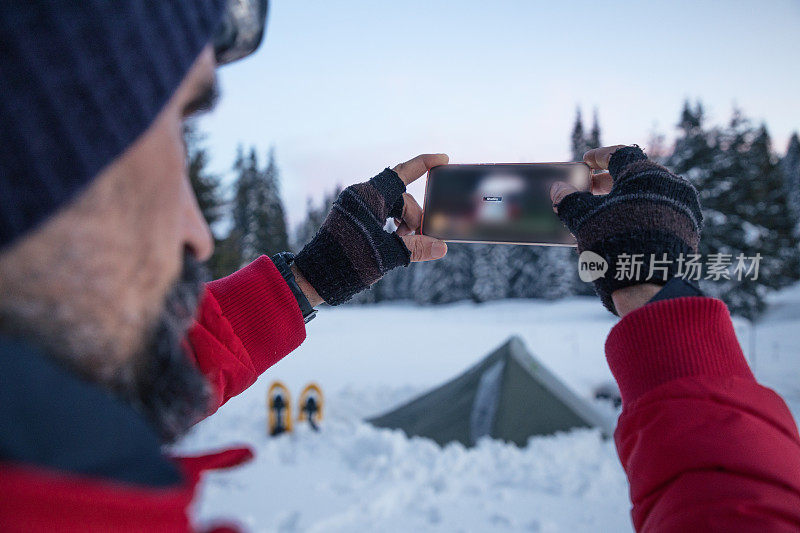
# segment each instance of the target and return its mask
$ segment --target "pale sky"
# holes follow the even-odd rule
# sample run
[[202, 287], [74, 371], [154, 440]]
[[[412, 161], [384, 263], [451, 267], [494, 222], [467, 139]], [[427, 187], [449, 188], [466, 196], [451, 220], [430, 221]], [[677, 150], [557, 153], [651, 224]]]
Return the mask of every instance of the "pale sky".
[[[324, 190], [365, 180], [381, 170], [423, 152], [445, 152], [461, 163], [563, 161], [569, 157], [569, 136], [578, 104], [588, 120], [594, 108], [598, 110], [604, 144], [646, 144], [654, 128], [672, 138], [684, 98], [703, 100], [712, 123], [726, 123], [735, 104], [754, 120], [766, 122], [779, 152], [784, 152], [789, 135], [800, 127], [800, 0], [704, 1], [570, 1], [272, 0], [266, 38], [260, 49], [249, 58], [219, 70], [223, 96], [216, 110], [200, 121], [212, 153], [212, 169], [228, 173], [238, 143], [257, 146], [263, 157], [273, 144], [282, 173], [282, 193], [292, 225], [303, 217], [307, 196], [318, 198]], [[424, 179], [410, 189], [421, 203]]]

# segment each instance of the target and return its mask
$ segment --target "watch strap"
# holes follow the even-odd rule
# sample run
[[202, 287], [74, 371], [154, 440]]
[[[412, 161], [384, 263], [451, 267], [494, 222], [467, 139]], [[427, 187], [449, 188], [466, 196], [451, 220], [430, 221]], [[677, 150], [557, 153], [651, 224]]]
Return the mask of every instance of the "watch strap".
[[313, 307], [299, 286], [293, 273], [290, 266], [294, 259], [294, 254], [287, 252], [281, 252], [272, 256], [271, 260], [283, 277], [296, 299], [305, 323], [309, 322], [316, 316], [317, 312]]

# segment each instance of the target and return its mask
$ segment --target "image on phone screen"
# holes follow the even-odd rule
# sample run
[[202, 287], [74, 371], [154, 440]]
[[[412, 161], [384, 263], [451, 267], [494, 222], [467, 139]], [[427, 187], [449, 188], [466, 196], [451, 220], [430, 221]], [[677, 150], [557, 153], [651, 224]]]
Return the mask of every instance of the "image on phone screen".
[[580, 190], [588, 190], [590, 182], [590, 168], [583, 163], [536, 163], [523, 164], [445, 165], [431, 169], [427, 180], [421, 233], [449, 242], [479, 242], [575, 246], [575, 240], [553, 211], [549, 191], [553, 182], [562, 181], [572, 184]]

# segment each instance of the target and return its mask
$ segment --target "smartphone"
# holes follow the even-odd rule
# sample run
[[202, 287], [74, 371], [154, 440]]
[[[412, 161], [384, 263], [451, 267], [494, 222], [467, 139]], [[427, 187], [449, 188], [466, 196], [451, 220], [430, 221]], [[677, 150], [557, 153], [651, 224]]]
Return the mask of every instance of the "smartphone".
[[456, 164], [434, 167], [428, 172], [420, 233], [449, 242], [491, 243], [558, 246], [576, 246], [576, 241], [553, 211], [549, 193], [551, 184], [556, 181], [565, 181], [580, 190], [590, 190], [591, 172], [589, 165], [576, 163], [464, 164]]

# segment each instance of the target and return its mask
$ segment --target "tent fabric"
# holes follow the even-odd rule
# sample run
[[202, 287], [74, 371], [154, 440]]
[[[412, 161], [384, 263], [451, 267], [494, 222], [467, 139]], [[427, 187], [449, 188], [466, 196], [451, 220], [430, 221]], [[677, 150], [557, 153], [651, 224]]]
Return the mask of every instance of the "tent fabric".
[[503, 372], [505, 368], [505, 360], [498, 360], [481, 375], [470, 415], [470, 434], [474, 442], [481, 437], [491, 435], [499, 401]]
[[377, 427], [402, 429], [407, 435], [427, 437], [442, 445], [456, 440], [467, 446], [474, 446], [479, 439], [486, 436], [511, 442], [523, 447], [531, 436], [551, 434], [576, 428], [599, 428], [606, 437], [612, 435], [614, 424], [599, 413], [586, 401], [574, 393], [530, 354], [519, 337], [514, 336], [467, 371], [444, 384], [387, 413], [367, 420]]

